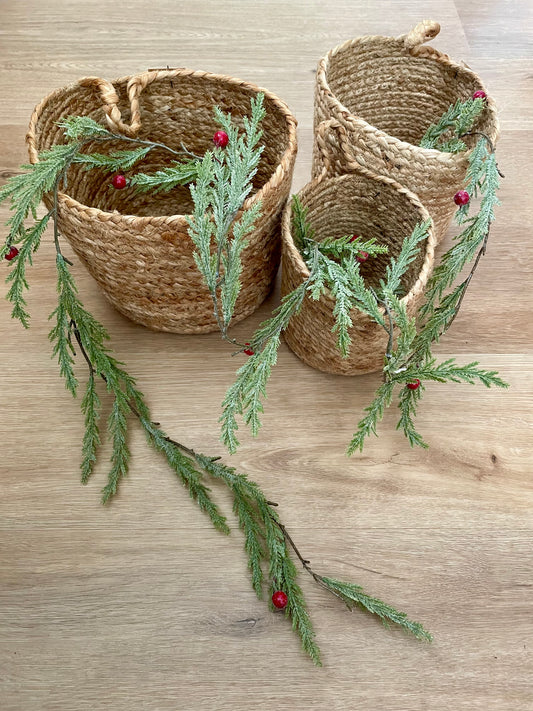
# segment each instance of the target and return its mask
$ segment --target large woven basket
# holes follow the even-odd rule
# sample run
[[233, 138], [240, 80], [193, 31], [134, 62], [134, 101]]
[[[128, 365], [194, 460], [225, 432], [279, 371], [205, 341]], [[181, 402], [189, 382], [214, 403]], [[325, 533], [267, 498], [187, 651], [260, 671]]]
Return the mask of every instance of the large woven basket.
[[[279, 264], [281, 211], [289, 193], [297, 147], [296, 121], [285, 104], [273, 94], [252, 84], [229, 77], [185, 69], [155, 70], [109, 82], [99, 78], [89, 77], [53, 92], [37, 106], [31, 118], [27, 140], [31, 163], [37, 162], [39, 152], [63, 141], [63, 132], [57, 125], [57, 120], [70, 115], [87, 115], [100, 122], [105, 120], [113, 132], [162, 143], [178, 150], [182, 145], [198, 156], [213, 147], [212, 138], [218, 127], [213, 118], [214, 105], [229, 113], [240, 127], [243, 117], [250, 114], [250, 99], [262, 90], [267, 115], [262, 123], [264, 149], [248, 205], [261, 199], [262, 211], [243, 254], [242, 289], [235, 308], [234, 322], [243, 319], [259, 306], [270, 290]], [[113, 190], [108, 175], [97, 170], [85, 171], [77, 164], [69, 170], [66, 192], [59, 195], [58, 225], [111, 303], [123, 314], [135, 322], [154, 329], [182, 333], [200, 333], [216, 330], [211, 298], [195, 265], [186, 217], [192, 210], [190, 191], [186, 186], [161, 195], [137, 194], [134, 189]], [[176, 160], [176, 156], [162, 149], [154, 149], [134, 169], [146, 172], [154, 171]], [[108, 151], [130, 146], [118, 140], [103, 144]], [[122, 119], [128, 114], [129, 123]]]
[[[379, 175], [392, 178], [418, 195], [434, 220], [437, 240], [443, 237], [456, 209], [452, 196], [464, 185], [469, 153], [452, 154], [430, 149], [421, 149], [419, 144], [427, 128], [458, 100], [470, 99], [477, 90], [485, 90], [478, 76], [463, 65], [455, 63], [446, 55], [423, 44], [437, 35], [441, 27], [434, 21], [424, 21], [407, 34], [399, 37], [365, 36], [348, 41], [332, 50], [319, 61], [316, 81], [315, 104], [315, 132], [323, 121], [335, 118], [346, 130], [349, 153], [361, 164]], [[498, 124], [494, 102], [489, 95], [484, 110], [476, 124], [475, 130], [484, 132], [494, 143], [498, 136]], [[323, 167], [323, 158], [315, 139], [313, 162], [313, 176], [319, 176]], [[338, 168], [342, 170], [345, 152], [338, 153]], [[469, 136], [464, 139], [470, 148], [475, 142], [477, 137]]]
[[[363, 238], [375, 237], [379, 243], [388, 246], [388, 253], [370, 259], [361, 265], [360, 271], [368, 286], [378, 287], [390, 258], [398, 255], [405, 237], [411, 234], [416, 224], [429, 219], [429, 214], [416, 195], [389, 178], [374, 176], [366, 170], [330, 177], [326, 168], [322, 174], [304, 187], [298, 194], [303, 207], [308, 209], [308, 220], [319, 242], [328, 236], [336, 238], [354, 233]], [[316, 301], [306, 294], [300, 313], [292, 317], [285, 333], [286, 342], [294, 353], [307, 364], [324, 372], [346, 375], [354, 375], [377, 371], [383, 367], [388, 338], [384, 329], [369, 317], [355, 308], [350, 314], [353, 325], [350, 331], [352, 342], [348, 358], [342, 358], [336, 344], [337, 335], [332, 332], [335, 321], [333, 314], [334, 300], [329, 292]], [[402, 280], [404, 295], [402, 299], [409, 315], [415, 314], [423, 297], [424, 290], [433, 268], [436, 242], [434, 230], [431, 225], [426, 241], [421, 243], [419, 255], [410, 265]], [[291, 208], [289, 203], [282, 214], [282, 295], [289, 293], [309, 277], [309, 271], [293, 240]]]

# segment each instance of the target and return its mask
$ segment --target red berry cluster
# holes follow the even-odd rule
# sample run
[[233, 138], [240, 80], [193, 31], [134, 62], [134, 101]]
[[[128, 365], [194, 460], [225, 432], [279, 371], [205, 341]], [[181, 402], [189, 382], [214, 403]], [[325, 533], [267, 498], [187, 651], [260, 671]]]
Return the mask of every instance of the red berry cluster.
[[[246, 348], [243, 352], [247, 355], [250, 356], [254, 355], [254, 351], [250, 348]], [[246, 347], [252, 345], [248, 342], [245, 343]]]
[[420, 387], [421, 383], [422, 382], [418, 379], [416, 379], [412, 382], [408, 382], [406, 387], [411, 390], [416, 390]]

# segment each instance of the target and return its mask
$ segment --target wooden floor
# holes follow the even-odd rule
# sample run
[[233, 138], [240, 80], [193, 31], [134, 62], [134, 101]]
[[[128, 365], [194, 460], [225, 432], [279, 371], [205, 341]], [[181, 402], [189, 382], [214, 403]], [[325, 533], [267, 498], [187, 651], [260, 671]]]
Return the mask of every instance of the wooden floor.
[[[480, 72], [501, 110], [500, 165], [506, 176], [489, 250], [454, 329], [438, 351], [443, 357], [456, 354], [498, 370], [513, 387], [507, 392], [451, 385], [428, 388], [418, 422], [431, 447], [427, 452], [411, 451], [387, 415], [379, 439], [371, 442], [363, 455], [346, 460], [343, 450], [377, 382], [376, 375], [348, 379], [320, 374], [303, 365], [283, 346], [272, 382], [263, 431], [255, 442], [248, 438], [233, 462], [279, 503], [283, 520], [318, 571], [357, 582], [425, 624], [436, 636], [431, 647], [382, 628], [373, 618], [348, 610], [302, 575], [302, 582], [324, 656], [324, 669], [314, 669], [282, 615], [273, 615], [252, 593], [238, 529], [228, 539], [214, 532], [160, 459], [149, 450], [141, 433], [133, 426], [131, 473], [111, 507], [101, 507], [98, 496], [106, 475], [106, 451], [91, 483], [85, 488], [77, 483], [82, 423], [78, 404], [66, 393], [50, 355], [47, 317], [55, 305], [53, 246], [48, 238], [31, 273], [32, 328], [26, 332], [10, 319], [7, 303], [0, 305], [2, 432], [0, 523], [0, 706], [3, 711], [249, 711], [259, 709], [405, 711], [533, 710], [532, 532], [533, 528], [532, 348], [533, 96], [533, 7], [530, 1], [449, 1], [291, 0], [263, 2], [197, 0], [111, 3], [100, 0], [0, 0], [0, 178], [8, 178], [25, 159], [24, 136], [32, 107], [51, 90], [87, 74], [113, 78], [155, 66], [186, 66], [231, 74], [266, 86], [286, 100], [298, 118], [300, 146], [294, 188], [307, 182], [310, 172], [314, 70], [320, 56], [344, 39], [363, 34], [402, 34], [423, 18], [439, 19], [443, 31], [433, 44]], [[151, 333], [126, 321], [112, 309], [76, 259], [75, 270], [84, 302], [111, 330], [115, 351], [137, 378], [157, 418], [173, 436], [210, 454], [224, 454], [218, 439], [219, 404], [237, 366], [218, 335], [187, 337]], [[243, 338], [276, 303], [274, 295], [259, 312], [236, 329]]]

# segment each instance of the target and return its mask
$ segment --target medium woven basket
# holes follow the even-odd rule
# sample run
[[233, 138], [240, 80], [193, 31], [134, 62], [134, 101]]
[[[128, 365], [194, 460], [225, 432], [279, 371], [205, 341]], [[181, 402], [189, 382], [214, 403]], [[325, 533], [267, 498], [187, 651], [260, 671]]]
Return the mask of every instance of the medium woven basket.
[[[339, 167], [342, 171], [346, 153], [376, 174], [392, 178], [418, 195], [434, 220], [437, 239], [443, 238], [456, 209], [452, 196], [464, 185], [468, 163], [468, 152], [453, 154], [431, 149], [422, 149], [418, 145], [427, 129], [457, 100], [470, 98], [478, 90], [485, 90], [478, 76], [467, 68], [454, 62], [446, 55], [423, 44], [436, 36], [440, 30], [439, 23], [425, 20], [407, 34], [399, 37], [364, 36], [348, 41], [332, 50], [319, 62], [316, 81], [315, 102], [315, 132], [323, 121], [333, 118], [342, 124], [347, 134], [347, 150], [338, 154]], [[498, 137], [498, 124], [495, 105], [489, 95], [483, 112], [476, 123], [475, 130], [484, 132], [494, 144]], [[323, 167], [322, 155], [315, 139], [313, 161], [313, 176], [319, 176]], [[464, 140], [472, 148], [477, 138], [468, 135]]]
[[[327, 174], [331, 166], [326, 157], [326, 168], [321, 175], [305, 186], [298, 194], [303, 207], [308, 209], [308, 220], [315, 233], [315, 240], [320, 241], [327, 237], [336, 238], [354, 233], [365, 239], [375, 237], [379, 243], [388, 247], [388, 253], [371, 258], [361, 265], [360, 271], [368, 286], [378, 287], [391, 257], [398, 256], [404, 239], [412, 232], [416, 224], [429, 219], [429, 214], [416, 195], [389, 178], [373, 175], [366, 169], [333, 177]], [[382, 369], [388, 340], [385, 330], [368, 316], [354, 308], [350, 314], [353, 325], [349, 330], [352, 341], [349, 356], [343, 359], [336, 345], [337, 336], [332, 331], [335, 321], [333, 314], [334, 300], [329, 292], [316, 301], [306, 294], [300, 312], [292, 317], [285, 332], [285, 339], [292, 351], [305, 363], [324, 372], [346, 375], [364, 374]], [[418, 256], [410, 265], [402, 280], [404, 295], [402, 299], [409, 315], [414, 315], [421, 302], [427, 281], [433, 269], [436, 240], [432, 225], [426, 240], [422, 243]], [[282, 295], [289, 293], [309, 277], [309, 271], [293, 240], [291, 207], [289, 203], [283, 212], [282, 223]], [[348, 166], [355, 170], [356, 163]]]
[[[39, 152], [65, 140], [57, 120], [72, 115], [87, 115], [100, 122], [105, 119], [113, 132], [165, 144], [177, 150], [183, 145], [197, 156], [213, 147], [212, 136], [219, 127], [212, 118], [214, 105], [231, 114], [236, 124], [242, 126], [243, 117], [250, 114], [250, 99], [263, 91], [266, 116], [262, 123], [264, 149], [254, 182], [254, 188], [245, 207], [261, 199], [262, 211], [243, 253], [242, 289], [236, 304], [233, 322], [237, 322], [253, 312], [267, 296], [279, 265], [281, 211], [289, 193], [297, 147], [296, 121], [285, 104], [273, 94], [250, 83], [225, 76], [185, 69], [155, 70], [110, 82], [92, 76], [49, 94], [36, 108], [31, 118], [27, 140], [31, 163], [37, 163]], [[212, 300], [193, 259], [194, 246], [188, 234], [187, 216], [193, 208], [189, 188], [185, 186], [159, 195], [139, 194], [133, 189], [113, 190], [108, 174], [98, 170], [85, 171], [77, 164], [69, 170], [66, 191], [59, 195], [58, 226], [109, 300], [121, 313], [135, 322], [153, 329], [181, 333], [201, 333], [216, 330]], [[176, 156], [163, 149], [153, 149], [134, 169], [145, 172], [154, 171], [176, 160]], [[98, 144], [97, 151], [129, 147], [122, 140]], [[128, 114], [129, 123], [122, 120]]]

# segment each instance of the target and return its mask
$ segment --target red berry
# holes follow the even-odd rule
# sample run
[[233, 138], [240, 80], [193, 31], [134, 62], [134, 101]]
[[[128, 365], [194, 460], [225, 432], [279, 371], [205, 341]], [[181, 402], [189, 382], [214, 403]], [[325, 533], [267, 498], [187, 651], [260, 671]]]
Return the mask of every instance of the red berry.
[[215, 146], [223, 148], [227, 145], [229, 141], [229, 137], [225, 131], [217, 131], [213, 137], [213, 141]]
[[453, 199], [454, 199], [455, 204], [459, 206], [463, 206], [467, 204], [470, 200], [470, 196], [468, 192], [464, 190], [460, 190], [455, 194]]
[[359, 235], [355, 234], [349, 239], [349, 243], [352, 243], [358, 240], [359, 239]]
[[475, 99], [480, 98], [484, 100], [488, 97], [487, 96], [485, 92], [481, 90], [479, 90], [474, 93], [472, 98]]
[[122, 189], [126, 187], [127, 185], [127, 180], [125, 176], [121, 174], [118, 174], [113, 176], [112, 180], [112, 184], [115, 189]]
[[272, 596], [272, 602], [275, 607], [279, 609], [284, 609], [288, 602], [288, 598], [285, 592], [281, 591], [275, 591]]
[[363, 263], [367, 261], [369, 257], [369, 253], [365, 251], [360, 251], [362, 252], [359, 252], [356, 258], [356, 259], [359, 263]]
[[5, 258], [7, 261], [11, 261], [13, 259], [19, 254], [19, 250], [14, 246], [11, 246], [8, 252], [6, 253]]
[[[246, 355], [250, 356], [254, 355], [254, 351], [252, 349], [248, 348], [243, 351]], [[250, 346], [250, 343], [246, 342], [245, 344], [246, 346]]]
[[421, 383], [422, 382], [418, 379], [415, 379], [413, 382], [407, 383], [407, 388], [411, 390], [416, 390], [420, 387]]

